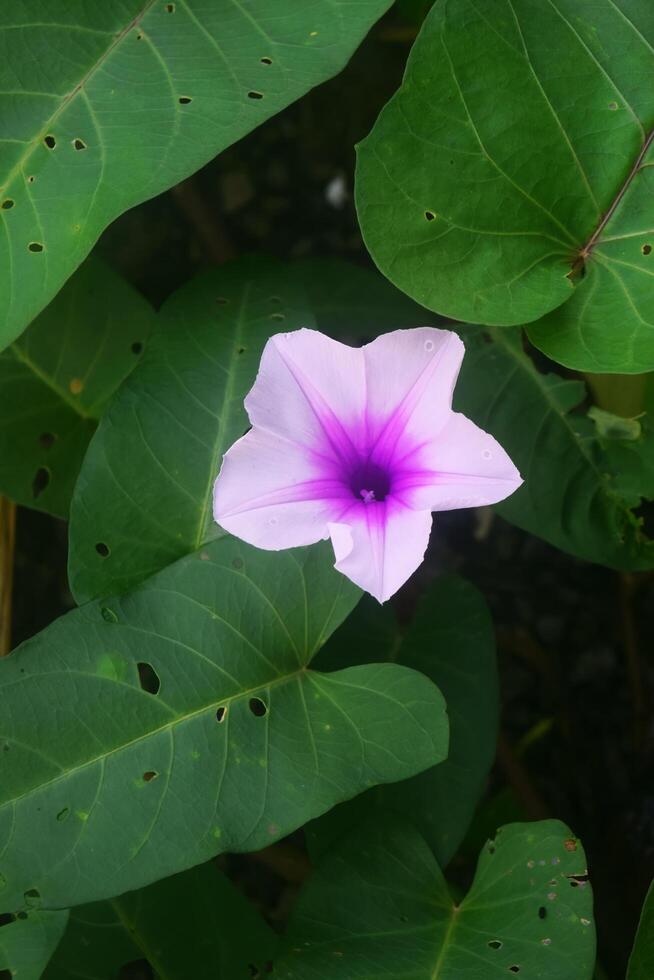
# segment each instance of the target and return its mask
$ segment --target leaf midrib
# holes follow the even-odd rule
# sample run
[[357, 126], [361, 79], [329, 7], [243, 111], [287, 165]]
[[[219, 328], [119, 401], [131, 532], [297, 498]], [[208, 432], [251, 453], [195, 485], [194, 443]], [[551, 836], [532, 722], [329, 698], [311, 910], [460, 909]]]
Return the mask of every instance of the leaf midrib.
[[227, 377], [220, 412], [220, 419], [216, 436], [211, 451], [208, 472], [208, 482], [203, 497], [203, 504], [192, 550], [198, 550], [206, 541], [213, 487], [217, 474], [217, 468], [218, 458], [222, 448], [227, 424], [228, 407], [234, 395], [234, 390], [238, 351], [242, 337], [242, 332], [245, 325], [245, 314], [253, 282], [249, 279], [245, 284], [241, 296], [234, 333], [232, 352], [226, 367]]
[[158, 950], [150, 946], [137, 928], [137, 921], [129, 918], [122, 906], [121, 898], [109, 899], [109, 904], [113, 909], [121, 926], [126, 932], [128, 936], [144, 955], [147, 962], [151, 965], [158, 980], [174, 980], [173, 975], [167, 973], [158, 955]]
[[[45, 790], [58, 782], [74, 775], [88, 767], [104, 762], [115, 754], [122, 752], [146, 740], [172, 730], [176, 727], [222, 706], [229, 706], [235, 701], [298, 679], [310, 672], [307, 664], [297, 670], [271, 680], [240, 691], [234, 694], [211, 701], [199, 708], [181, 715], [177, 715], [171, 721], [97, 755], [79, 764], [66, 769], [52, 778], [29, 788], [22, 794], [0, 802], [0, 813], [6, 806], [15, 805], [35, 792]], [[139, 690], [128, 685], [131, 690]], [[154, 697], [146, 693], [146, 697]], [[12, 736], [6, 736], [10, 741]]]
[[8, 189], [20, 173], [40, 143], [41, 138], [51, 130], [53, 125], [78, 94], [107, 60], [116, 48], [124, 39], [130, 30], [136, 27], [158, 0], [147, 0], [140, 12], [115, 36], [112, 42], [102, 54], [92, 65], [59, 104], [50, 117], [45, 121], [38, 134], [28, 143], [28, 147], [15, 163], [1, 186]]
[[77, 414], [80, 418], [97, 423], [98, 419], [97, 417], [83, 410], [79, 401], [76, 401], [61, 387], [41, 368], [33, 361], [25, 351], [21, 349], [18, 343], [14, 343], [9, 349], [16, 359], [26, 367], [62, 401]]
[[654, 129], [651, 130], [645, 141], [630, 171], [611, 204], [595, 230], [581, 251], [575, 265], [589, 257], [595, 247], [599, 244], [602, 233], [609, 223], [628, 191], [633, 181], [638, 173], [645, 158], [654, 141]]
[[442, 942], [436, 963], [430, 976], [430, 980], [438, 980], [441, 976], [441, 969], [443, 966], [449, 950], [448, 948], [451, 942], [451, 938], [457, 923], [457, 916], [461, 907], [453, 904], [450, 911], [449, 920]]

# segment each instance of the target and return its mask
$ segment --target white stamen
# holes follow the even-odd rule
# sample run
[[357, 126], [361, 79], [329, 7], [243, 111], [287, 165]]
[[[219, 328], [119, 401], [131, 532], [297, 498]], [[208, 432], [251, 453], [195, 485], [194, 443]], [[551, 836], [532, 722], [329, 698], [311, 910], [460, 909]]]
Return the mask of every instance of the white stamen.
[[375, 501], [375, 491], [371, 490], [361, 489], [360, 491], [360, 495], [365, 503], [367, 504]]

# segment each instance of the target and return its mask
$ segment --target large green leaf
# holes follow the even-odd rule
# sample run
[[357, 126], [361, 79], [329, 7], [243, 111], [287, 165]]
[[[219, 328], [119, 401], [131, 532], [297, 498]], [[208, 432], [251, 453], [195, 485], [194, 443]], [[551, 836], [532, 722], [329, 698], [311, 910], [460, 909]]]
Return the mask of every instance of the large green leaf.
[[516, 977], [526, 980], [590, 980], [593, 970], [595, 946], [591, 896], [583, 848], [562, 823], [554, 820], [531, 824], [513, 824], [502, 828], [481, 854], [474, 882], [464, 900], [458, 903], [451, 896], [443, 875], [424, 841], [410, 824], [382, 821], [363, 828], [331, 850], [300, 896], [289, 930], [286, 955], [276, 961], [275, 974], [282, 980], [485, 980]]
[[108, 3], [68, 0], [65, 5], [23, 0], [18, 4], [5, 4], [0, 15], [0, 271], [0, 349], [15, 338], [52, 297], [86, 255], [106, 225], [121, 212], [173, 185], [312, 87], [339, 71], [375, 20], [390, 6], [390, 0], [318, 0], [306, 5], [290, 0], [124, 0]]
[[331, 675], [306, 670], [312, 656], [355, 605], [360, 592], [333, 568], [329, 544], [279, 553], [263, 552], [225, 536], [183, 559], [125, 597], [92, 603], [63, 617], [0, 663], [1, 736], [3, 771], [0, 792], [0, 870], [5, 908], [21, 908], [28, 894], [38, 895], [44, 907], [66, 907], [118, 894], [199, 863], [218, 852], [259, 849], [373, 784], [407, 777], [443, 759], [447, 751], [447, 720], [442, 697], [430, 680], [407, 668], [389, 664], [354, 667]]
[[560, 548], [588, 560], [623, 569], [645, 569], [654, 565], [654, 543], [647, 538], [634, 510], [642, 498], [654, 498], [654, 433], [644, 425], [639, 438], [627, 441], [602, 437], [595, 423], [580, 410], [576, 410], [587, 394], [582, 382], [539, 372], [523, 349], [519, 331], [492, 329], [484, 334], [471, 330], [463, 332], [467, 350], [455, 396], [455, 406], [497, 438], [523, 474], [524, 486], [495, 508], [504, 518]]
[[211, 493], [224, 451], [249, 427], [242, 401], [255, 379], [262, 349], [270, 334], [313, 324], [312, 315], [281, 264], [244, 261], [201, 276], [177, 292], [162, 308], [146, 355], [110, 405], [89, 448], [71, 506], [69, 578], [77, 602], [128, 589], [220, 533], [212, 518]]
[[153, 313], [147, 302], [109, 267], [91, 258], [78, 271], [50, 305], [15, 343], [0, 354], [0, 492], [21, 504], [66, 518], [73, 487], [86, 449], [106, 402], [137, 362], [150, 331]]
[[390, 810], [409, 818], [420, 831], [442, 867], [450, 862], [466, 832], [495, 756], [499, 698], [493, 626], [483, 597], [472, 585], [455, 576], [442, 576], [423, 594], [410, 627], [403, 633], [394, 622], [381, 619], [379, 606], [366, 597], [325, 646], [317, 658], [317, 666], [334, 669], [362, 662], [391, 661], [420, 671], [435, 681], [445, 698], [450, 724], [450, 747], [447, 760], [410, 779], [374, 789], [330, 811], [307, 830], [314, 853], [377, 810]]
[[250, 904], [214, 865], [209, 863], [106, 902], [95, 903], [72, 910], [67, 931], [44, 975], [45, 980], [116, 980], [125, 964], [145, 959], [161, 980], [251, 980], [270, 961], [276, 937]]
[[290, 268], [305, 291], [319, 329], [343, 342], [354, 345], [369, 342], [382, 333], [396, 329], [439, 324], [442, 320], [416, 303], [397, 289], [376, 270], [358, 266], [335, 258], [303, 259]]
[[637, 933], [629, 961], [626, 980], [650, 980], [654, 974], [654, 883], [650, 888], [644, 902]]
[[638, 372], [654, 368], [654, 319], [651, 302], [654, 267], [653, 176], [654, 150], [654, 6], [646, 0], [438, 0], [427, 19], [412, 52], [402, 87], [382, 112], [370, 136], [359, 146], [357, 202], [364, 238], [376, 262], [391, 280], [426, 306], [460, 320], [497, 326], [532, 322], [530, 337], [542, 350], [568, 366], [591, 371]]
[[4, 980], [15, 977], [19, 980], [40, 980], [47, 963], [60, 940], [68, 921], [68, 912], [42, 912], [33, 910], [28, 912], [21, 912], [19, 917], [4, 913], [0, 916], [0, 977]]

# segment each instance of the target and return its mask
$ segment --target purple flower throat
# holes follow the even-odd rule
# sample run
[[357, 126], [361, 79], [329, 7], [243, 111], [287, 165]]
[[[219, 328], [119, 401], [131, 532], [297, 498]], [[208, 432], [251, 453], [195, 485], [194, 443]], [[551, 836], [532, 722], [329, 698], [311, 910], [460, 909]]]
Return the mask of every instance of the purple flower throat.
[[365, 503], [383, 502], [391, 489], [391, 478], [387, 470], [368, 459], [358, 463], [349, 478], [349, 486], [355, 498], [360, 499]]
[[274, 550], [303, 546], [330, 537], [337, 569], [381, 601], [386, 601], [416, 569], [425, 555], [432, 524], [432, 511], [486, 505], [502, 500], [520, 485], [521, 478], [513, 463], [492, 436], [452, 409], [452, 393], [465, 348], [456, 333], [429, 327], [387, 333], [361, 348], [351, 348], [310, 329], [275, 335], [266, 344], [256, 381], [244, 403], [253, 428], [226, 453], [214, 490], [214, 517], [225, 530], [258, 547]]
[[338, 500], [342, 508], [339, 518], [356, 508], [369, 509], [372, 504], [410, 504], [405, 494], [413, 487], [435, 478], [436, 474], [420, 465], [420, 446], [404, 432], [402, 413], [394, 413], [388, 418], [374, 421], [368, 416], [350, 423], [349, 432], [330, 413], [325, 416], [318, 414], [326, 443], [314, 457], [317, 468], [321, 475], [316, 482], [315, 489], [322, 496]]

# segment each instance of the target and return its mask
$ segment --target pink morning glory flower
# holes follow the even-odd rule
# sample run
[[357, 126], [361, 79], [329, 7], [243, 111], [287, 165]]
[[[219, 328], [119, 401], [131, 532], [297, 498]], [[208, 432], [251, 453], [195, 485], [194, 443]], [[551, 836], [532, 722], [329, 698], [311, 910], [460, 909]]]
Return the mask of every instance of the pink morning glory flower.
[[335, 567], [382, 602], [396, 592], [422, 562], [429, 540], [433, 512], [496, 503], [511, 494], [522, 482], [519, 472], [496, 440], [461, 414], [452, 411], [452, 397], [465, 346], [454, 332], [425, 327], [386, 333], [362, 348], [351, 348], [309, 328], [271, 337], [265, 348], [256, 380], [244, 403], [253, 428], [227, 451], [214, 490], [214, 518], [224, 529], [258, 548], [277, 550], [306, 545], [331, 537], [336, 559]]

